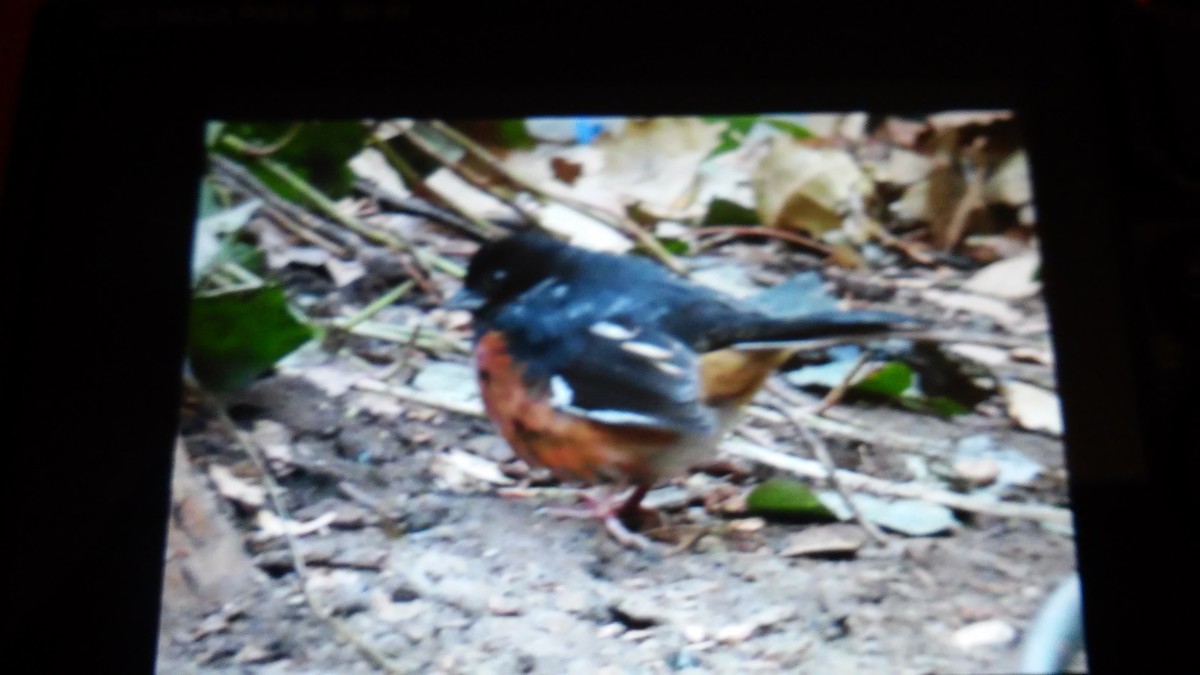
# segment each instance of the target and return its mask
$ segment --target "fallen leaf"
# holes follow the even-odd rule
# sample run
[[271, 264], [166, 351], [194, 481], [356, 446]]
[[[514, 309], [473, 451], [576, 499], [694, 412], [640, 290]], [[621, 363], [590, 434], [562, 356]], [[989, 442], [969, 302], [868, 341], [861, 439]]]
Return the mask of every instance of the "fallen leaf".
[[1039, 292], [1041, 288], [1041, 282], [1034, 279], [1035, 275], [1041, 264], [1040, 256], [1035, 250], [990, 264], [977, 272], [963, 284], [962, 288], [967, 291], [1009, 300], [1017, 300], [1027, 298]]
[[827, 519], [834, 516], [816, 495], [804, 484], [798, 481], [780, 478], [773, 478], [755, 487], [747, 497], [746, 503], [750, 512], [777, 516], [798, 517], [807, 517], [819, 519]]
[[228, 467], [218, 464], [210, 464], [209, 469], [209, 475], [218, 491], [223, 497], [252, 508], [261, 508], [265, 502], [265, 490], [260, 486], [251, 483], [235, 475]]
[[568, 185], [573, 185], [580, 176], [583, 170], [582, 165], [555, 155], [550, 161], [552, 170], [555, 178], [560, 181]]
[[774, 138], [769, 151], [751, 177], [761, 222], [773, 227], [803, 230], [816, 236], [841, 227], [845, 214], [849, 212], [853, 204], [868, 197], [873, 188], [870, 181], [847, 152], [840, 150], [811, 148], [788, 137]]
[[988, 179], [984, 187], [984, 197], [990, 203], [1000, 203], [1012, 206], [1020, 206], [1031, 203], [1032, 197], [1027, 156], [1022, 149], [1013, 153], [1000, 164]]
[[789, 537], [779, 555], [786, 557], [813, 556], [849, 556], [858, 551], [866, 542], [866, 537], [859, 526], [846, 524], [833, 524], [822, 526], [810, 527]]
[[1023, 428], [1061, 436], [1063, 432], [1063, 425], [1060, 400], [1056, 393], [1036, 386], [1013, 380], [1008, 380], [1001, 386], [1006, 402], [1009, 416]]
[[876, 182], [902, 186], [911, 185], [927, 177], [933, 165], [932, 160], [921, 154], [900, 148], [893, 148], [889, 153], [887, 159], [875, 166], [873, 177]]
[[605, 185], [620, 194], [630, 203], [641, 203], [645, 208], [665, 214], [677, 209], [695, 184], [700, 164], [718, 144], [725, 125], [708, 122], [696, 117], [660, 117], [649, 119], [630, 119], [622, 131], [601, 137], [592, 145], [604, 152]]

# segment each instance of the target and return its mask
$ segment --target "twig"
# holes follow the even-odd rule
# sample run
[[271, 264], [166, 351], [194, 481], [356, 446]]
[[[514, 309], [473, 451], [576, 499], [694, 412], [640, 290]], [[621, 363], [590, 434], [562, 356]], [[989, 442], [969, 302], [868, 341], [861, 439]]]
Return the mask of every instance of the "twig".
[[[461, 278], [465, 272], [457, 264], [431, 251], [416, 248], [406, 241], [373, 227], [356, 217], [342, 212], [331, 199], [283, 164], [267, 157], [251, 158], [252, 162], [286, 183], [301, 194], [318, 210], [337, 223], [370, 241], [411, 253], [419, 264], [440, 269], [449, 274]], [[222, 136], [222, 143], [238, 152], [244, 151], [245, 142], [229, 134]]]
[[725, 235], [729, 238], [740, 237], [760, 237], [780, 239], [826, 256], [834, 255], [834, 250], [828, 246], [810, 238], [788, 231], [775, 228], [760, 226], [709, 226], [694, 230], [694, 234], [698, 237], [703, 237], [717, 235]]
[[366, 320], [346, 329], [346, 319], [336, 319], [322, 324], [329, 328], [346, 331], [354, 335], [378, 339], [436, 352], [446, 351], [463, 354], [471, 352], [469, 346], [465, 343], [436, 332], [425, 329], [413, 328]]
[[373, 147], [380, 151], [391, 166], [399, 172], [406, 184], [415, 189], [421, 190], [447, 206], [461, 217], [468, 221], [487, 238], [495, 238], [500, 232], [496, 226], [486, 220], [476, 217], [454, 199], [430, 186], [407, 161], [385, 141], [372, 132], [369, 141]]
[[273, 222], [306, 241], [322, 248], [340, 259], [347, 259], [350, 255], [349, 249], [327, 238], [312, 228], [304, 226], [292, 219], [283, 211], [275, 206], [264, 204], [263, 211]]
[[304, 124], [300, 122], [294, 122], [275, 142], [265, 145], [258, 145], [247, 142], [242, 152], [251, 157], [265, 157], [275, 153], [287, 146], [296, 137]]
[[[268, 207], [267, 214], [280, 220], [290, 221], [298, 235], [307, 238], [309, 234], [318, 236], [323, 240], [336, 237], [334, 226], [279, 196], [241, 165], [219, 154], [211, 153], [208, 159], [217, 180], [236, 190], [253, 195], [263, 200], [264, 206]], [[344, 244], [334, 243], [340, 250], [336, 253], [342, 258], [349, 257]]]
[[411, 279], [402, 283], [378, 298], [357, 314], [347, 319], [339, 327], [344, 330], [349, 331], [359, 324], [373, 316], [386, 307], [402, 297], [413, 287], [414, 283]]
[[[377, 667], [392, 673], [406, 672], [324, 607], [310, 588], [308, 568], [298, 538], [285, 527], [282, 535], [288, 547], [300, 591], [313, 614], [326, 623], [343, 639], [350, 643]], [[196, 384], [194, 389], [201, 393], [207, 404], [244, 452], [254, 463], [261, 476], [274, 511], [283, 520], [290, 520], [281, 489], [256, 443], [250, 437], [239, 430], [222, 405]]]
[[494, 171], [512, 184], [537, 195], [542, 201], [556, 201], [587, 216], [598, 219], [633, 237], [639, 244], [670, 269], [680, 274], [685, 274], [687, 270], [653, 235], [621, 216], [600, 208], [565, 196], [553, 195], [509, 171], [500, 160], [484, 147], [452, 127], [439, 120], [431, 120], [431, 126], [461, 146]]
[[449, 170], [466, 182], [502, 202], [527, 221], [533, 223], [537, 222], [536, 218], [524, 210], [513, 198], [486, 184], [482, 178], [468, 170], [459, 162], [446, 157], [426, 139], [422, 137], [418, 126], [433, 128], [429, 125], [418, 122], [412, 127], [401, 130], [399, 135], [404, 138], [417, 149]]
[[386, 394], [404, 400], [464, 415], [476, 417], [485, 417], [486, 415], [481, 405], [452, 400], [433, 394], [422, 392], [402, 386], [388, 385], [379, 381], [367, 378], [363, 378], [354, 383], [353, 387], [365, 391]]
[[824, 442], [790, 411], [788, 405], [778, 405], [774, 408], [780, 412], [803, 439], [805, 444], [812, 449], [814, 455], [823, 467], [825, 471], [824, 479], [828, 481], [851, 511], [853, 517], [862, 529], [877, 543], [882, 545], [888, 543], [888, 538], [875, 524], [865, 517], [838, 476], [838, 469]]
[[478, 223], [447, 209], [437, 207], [421, 199], [409, 198], [394, 194], [383, 187], [367, 179], [360, 178], [355, 180], [355, 188], [393, 210], [422, 217], [456, 229], [476, 240], [488, 240], [501, 231], [490, 223], [488, 229], [481, 229]]
[[[847, 489], [866, 491], [889, 496], [920, 499], [959, 510], [989, 515], [1041, 521], [1067, 528], [1072, 527], [1072, 515], [1070, 509], [1036, 504], [1021, 504], [959, 494], [912, 483], [900, 484], [838, 468], [834, 475]], [[721, 450], [734, 456], [806, 477], [824, 480], [828, 475], [826, 468], [818, 461], [800, 458], [743, 441], [730, 440], [721, 444]], [[485, 417], [482, 405], [449, 400], [442, 397], [401, 387], [390, 386], [370, 379], [363, 379], [354, 384], [356, 388], [390, 395], [424, 405], [474, 417]], [[799, 413], [800, 418], [818, 428], [829, 427], [831, 421]], [[855, 436], [868, 442], [880, 442], [877, 437], [869, 439], [855, 431]], [[780, 421], [786, 420], [785, 416], [775, 413]]]
[[825, 397], [810, 410], [811, 415], [821, 415], [841, 401], [857, 374], [870, 358], [870, 351], [863, 350], [847, 374], [838, 384], [829, 391]]

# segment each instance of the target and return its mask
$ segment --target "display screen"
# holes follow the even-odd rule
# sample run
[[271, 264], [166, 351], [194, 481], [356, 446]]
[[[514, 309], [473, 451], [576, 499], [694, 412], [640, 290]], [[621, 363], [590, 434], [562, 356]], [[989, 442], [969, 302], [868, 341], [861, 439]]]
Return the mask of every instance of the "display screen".
[[[185, 385], [174, 471], [158, 658], [161, 672], [246, 667], [301, 672], [817, 672], [1016, 672], [1027, 660], [1039, 610], [1077, 567], [1052, 337], [1041, 285], [1038, 217], [1020, 115], [1010, 110], [459, 120], [424, 119], [212, 121], [206, 130], [207, 169], [198, 182]], [[481, 245], [533, 231], [574, 248], [523, 249], [491, 268], [473, 258]], [[499, 279], [531, 278], [525, 286], [476, 286], [492, 302], [483, 309], [451, 301], [478, 268]], [[812, 317], [852, 317], [849, 330], [813, 329]], [[647, 488], [639, 509], [619, 509], [638, 486]]]

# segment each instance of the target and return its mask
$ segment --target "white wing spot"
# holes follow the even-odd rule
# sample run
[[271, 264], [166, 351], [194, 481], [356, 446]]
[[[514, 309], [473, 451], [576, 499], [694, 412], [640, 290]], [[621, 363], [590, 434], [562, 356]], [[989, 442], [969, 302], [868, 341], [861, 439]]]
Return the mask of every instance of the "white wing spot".
[[587, 417], [607, 424], [649, 426], [660, 426], [661, 422], [656, 418], [652, 416], [629, 411], [613, 410], [589, 410], [585, 412]]
[[551, 393], [551, 404], [558, 408], [563, 408], [570, 407], [572, 403], [574, 392], [564, 378], [556, 375], [550, 379]]
[[556, 299], [560, 299], [564, 298], [567, 294], [569, 290], [569, 286], [565, 284], [558, 284], [551, 289], [551, 295]]
[[676, 354], [673, 350], [649, 343], [629, 341], [622, 344], [621, 349], [646, 358], [654, 360], [667, 360]]
[[611, 322], [601, 321], [590, 325], [589, 332], [600, 337], [612, 340], [620, 341], [627, 340], [636, 336], [637, 331], [628, 329], [620, 325]]
[[683, 369], [671, 363], [659, 361], [654, 364], [659, 370], [673, 377], [681, 377], [686, 373]]

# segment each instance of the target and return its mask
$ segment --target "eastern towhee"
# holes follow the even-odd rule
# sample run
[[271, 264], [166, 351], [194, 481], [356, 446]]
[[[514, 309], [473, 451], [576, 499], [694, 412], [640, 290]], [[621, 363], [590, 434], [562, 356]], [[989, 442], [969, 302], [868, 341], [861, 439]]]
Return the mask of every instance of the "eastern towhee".
[[649, 260], [583, 250], [541, 235], [523, 233], [483, 245], [470, 262], [464, 288], [447, 305], [473, 311], [476, 367], [486, 410], [516, 454], [530, 465], [546, 467], [559, 479], [589, 484], [603, 482], [636, 488], [621, 508], [597, 513], [617, 539], [630, 540], [620, 522], [636, 518], [642, 498], [655, 483], [711, 459], [723, 434], [735, 423], [738, 410], [751, 399], [773, 370], [787, 360], [804, 340], [887, 334], [922, 322], [903, 315], [878, 311], [827, 312], [786, 319], [774, 318], [709, 289], [690, 284]]

